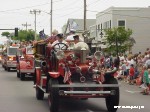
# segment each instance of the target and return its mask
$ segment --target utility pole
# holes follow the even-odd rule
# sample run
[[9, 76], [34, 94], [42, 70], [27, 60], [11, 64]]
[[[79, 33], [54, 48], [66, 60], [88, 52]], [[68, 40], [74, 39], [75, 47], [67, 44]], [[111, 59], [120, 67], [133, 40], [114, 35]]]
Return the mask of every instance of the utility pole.
[[51, 0], [51, 4], [50, 15], [50, 32], [52, 36], [52, 31], [53, 23], [52, 25], [53, 19], [53, 0]]
[[30, 10], [30, 13], [35, 15], [35, 38], [33, 39], [37, 40], [36, 33], [36, 16], [38, 13], [39, 15], [41, 11], [39, 10], [33, 9], [35, 10]]
[[31, 24], [27, 24], [27, 21], [24, 25], [23, 23], [22, 26], [26, 27], [26, 31], [27, 31], [27, 27], [30, 26], [31, 26]]
[[87, 28], [86, 27], [86, 0], [84, 0], [84, 32]]

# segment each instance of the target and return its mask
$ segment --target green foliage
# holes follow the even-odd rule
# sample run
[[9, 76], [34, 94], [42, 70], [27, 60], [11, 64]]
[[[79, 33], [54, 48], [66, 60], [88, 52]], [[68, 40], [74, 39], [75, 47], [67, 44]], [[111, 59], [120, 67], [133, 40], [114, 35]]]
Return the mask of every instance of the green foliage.
[[[117, 41], [118, 47], [118, 51], [121, 53], [127, 52], [126, 51], [130, 48], [128, 47], [131, 40], [130, 37], [132, 34], [132, 30], [130, 29], [126, 29], [123, 27], [117, 27], [119, 28], [106, 29], [105, 32], [106, 36], [107, 34], [106, 40], [105, 40], [108, 46], [107, 51], [107, 52], [111, 52], [111, 53], [115, 54], [117, 50], [116, 43]], [[133, 46], [132, 44], [131, 46]]]
[[27, 30], [29, 31], [23, 30], [19, 30], [18, 35], [18, 37], [14, 37], [16, 36], [12, 37], [13, 40], [17, 40], [24, 41], [34, 40], [34, 31], [32, 30]]
[[10, 33], [8, 32], [2, 32], [2, 34], [0, 35], [8, 37], [10, 36]]

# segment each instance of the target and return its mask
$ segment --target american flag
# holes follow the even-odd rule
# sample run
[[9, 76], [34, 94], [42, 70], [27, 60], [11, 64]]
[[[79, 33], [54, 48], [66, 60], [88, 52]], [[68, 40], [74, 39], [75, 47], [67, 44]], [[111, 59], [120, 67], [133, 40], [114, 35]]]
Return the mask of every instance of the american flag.
[[65, 69], [65, 74], [63, 82], [66, 83], [69, 79], [69, 78], [71, 75], [71, 73], [68, 67], [66, 68]]
[[100, 75], [101, 81], [102, 82], [104, 82], [105, 81], [104, 74], [102, 74]]

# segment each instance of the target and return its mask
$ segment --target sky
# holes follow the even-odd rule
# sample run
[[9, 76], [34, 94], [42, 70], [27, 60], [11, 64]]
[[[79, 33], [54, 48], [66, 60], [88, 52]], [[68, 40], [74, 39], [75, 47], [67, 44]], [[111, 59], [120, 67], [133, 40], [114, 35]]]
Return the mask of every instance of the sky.
[[[42, 30], [44, 29], [45, 33], [50, 36], [50, 18], [51, 0], [0, 0], [0, 29], [15, 29], [13, 28], [17, 27], [22, 30], [26, 30], [26, 28], [26, 27], [22, 25], [27, 23], [29, 25], [27, 29], [35, 29], [35, 24], [34, 26], [35, 19], [35, 15], [30, 13], [30, 11], [36, 10], [40, 10], [41, 11], [38, 15], [37, 13], [36, 21], [36, 25], [37, 33]], [[67, 23], [68, 18], [83, 19], [84, 5], [84, 0], [52, 0], [53, 2], [53, 28], [51, 29], [55, 29], [61, 32], [62, 30], [62, 26]], [[86, 0], [87, 8], [87, 19], [96, 19], [96, 14], [112, 6], [117, 7], [146, 7], [150, 6], [150, 0]], [[0, 30], [0, 34], [5, 31]], [[14, 31], [10, 31], [8, 32], [12, 32]]]

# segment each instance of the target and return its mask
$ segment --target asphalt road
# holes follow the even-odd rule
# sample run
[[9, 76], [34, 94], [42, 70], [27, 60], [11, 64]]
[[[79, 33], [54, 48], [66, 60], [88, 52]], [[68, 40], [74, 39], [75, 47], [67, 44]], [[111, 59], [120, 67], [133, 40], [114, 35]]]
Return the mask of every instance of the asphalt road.
[[[27, 78], [26, 81], [20, 81], [20, 79], [18, 79], [16, 75], [16, 71], [6, 72], [1, 66], [0, 68], [0, 112], [49, 112], [48, 102], [47, 99], [47, 95], [45, 94], [44, 100], [40, 101], [37, 100], [35, 96], [35, 90], [33, 87], [33, 83], [30, 78]], [[138, 87], [134, 85], [129, 85], [123, 82], [124, 81], [119, 81], [120, 87], [120, 106], [144, 106], [144, 109], [134, 108], [135, 109], [125, 108], [121, 108], [116, 112], [150, 112], [150, 95], [144, 95], [140, 94], [141, 88]], [[93, 98], [93, 99], [84, 100], [80, 100], [62, 99], [60, 103], [60, 112], [107, 112], [107, 109], [105, 103], [105, 99], [101, 98], [97, 99]]]

